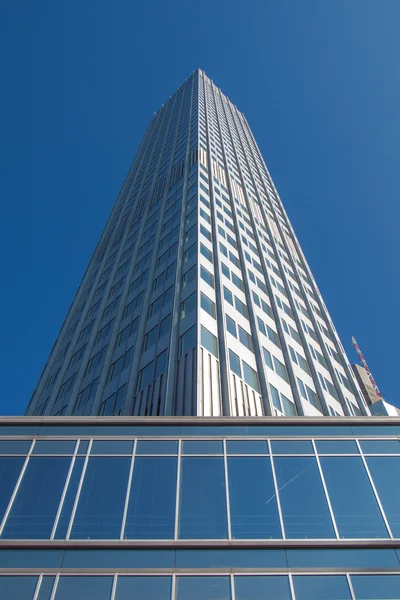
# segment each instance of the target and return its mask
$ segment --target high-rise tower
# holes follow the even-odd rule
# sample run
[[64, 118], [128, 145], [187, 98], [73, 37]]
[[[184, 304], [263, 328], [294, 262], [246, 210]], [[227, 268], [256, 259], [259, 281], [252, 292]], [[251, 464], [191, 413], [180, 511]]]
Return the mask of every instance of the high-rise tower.
[[361, 415], [369, 414], [350, 365], [253, 136], [246, 119], [202, 71], [196, 70], [155, 115], [154, 114], [26, 412], [31, 415], [160, 415], [239, 416], [284, 415]]

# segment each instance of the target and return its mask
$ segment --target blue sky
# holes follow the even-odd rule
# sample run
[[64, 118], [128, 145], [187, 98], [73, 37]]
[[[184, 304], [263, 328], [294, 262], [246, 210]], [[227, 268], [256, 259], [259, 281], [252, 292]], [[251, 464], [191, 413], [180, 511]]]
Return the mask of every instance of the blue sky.
[[2, 217], [0, 221], [1, 290], [1, 377], [0, 414], [21, 414], [26, 406], [151, 115], [197, 66], [203, 69], [247, 116], [351, 361], [356, 359], [350, 337], [355, 334], [386, 400], [399, 405], [397, 347], [399, 335], [399, 219], [400, 71], [399, 0], [204, 0], [200, 3], [181, 0], [155, 0], [142, 3], [129, 0], [35, 0], [3, 0], [0, 4], [1, 97], [0, 108]]

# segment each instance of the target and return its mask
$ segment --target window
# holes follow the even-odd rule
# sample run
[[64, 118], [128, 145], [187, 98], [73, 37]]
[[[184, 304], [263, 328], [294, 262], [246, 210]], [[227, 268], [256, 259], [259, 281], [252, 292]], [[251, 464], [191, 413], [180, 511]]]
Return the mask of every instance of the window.
[[277, 374], [288, 383], [289, 383], [289, 378], [287, 373], [286, 366], [274, 356], [273, 359], [274, 365], [274, 369]]
[[224, 299], [230, 304], [233, 306], [233, 295], [229, 289], [224, 286], [223, 287]]
[[240, 377], [242, 377], [241, 370], [240, 361], [239, 356], [229, 349], [230, 368], [234, 373]]
[[144, 368], [140, 370], [138, 375], [137, 392], [141, 390], [146, 388], [153, 380], [154, 361], [149, 362]]
[[211, 262], [213, 261], [213, 254], [211, 250], [210, 250], [205, 246], [201, 243], [200, 244], [200, 253]]
[[200, 300], [201, 308], [206, 311], [209, 315], [215, 319], [216, 317], [216, 310], [215, 303], [204, 294], [201, 291], [201, 296]]
[[247, 348], [252, 352], [254, 353], [254, 347], [253, 343], [252, 336], [239, 325], [238, 327], [239, 337], [240, 342]]
[[196, 309], [197, 303], [197, 296], [196, 292], [194, 292], [184, 300], [181, 304], [181, 319], [185, 318], [185, 317]]
[[201, 345], [209, 351], [213, 355], [218, 358], [218, 347], [217, 338], [202, 325], [201, 328]]
[[191, 328], [187, 330], [184, 334], [180, 336], [179, 341], [179, 345], [178, 356], [180, 357], [184, 355], [196, 345], [196, 326], [192, 326]]
[[244, 361], [242, 361], [243, 367], [243, 377], [246, 383], [256, 390], [258, 392], [260, 392], [258, 377], [257, 372], [253, 369]]
[[271, 342], [275, 344], [278, 348], [281, 348], [278, 334], [271, 328], [268, 325], [267, 327], [268, 337]]
[[243, 316], [247, 319], [249, 318], [248, 314], [248, 310], [246, 305], [238, 298], [235, 295], [235, 306], [237, 311]]
[[214, 275], [207, 270], [203, 265], [200, 265], [200, 277], [209, 285], [213, 288], [214, 288]]
[[236, 338], [237, 336], [236, 328], [236, 324], [234, 320], [228, 315], [226, 315], [226, 326], [228, 331]]
[[153, 346], [156, 342], [158, 338], [158, 324], [157, 326], [153, 328], [145, 335], [144, 340], [143, 347], [143, 351], [145, 351]]
[[196, 279], [197, 275], [197, 268], [198, 267], [194, 266], [192, 268], [188, 270], [184, 275], [183, 273], [183, 288], [184, 288], [190, 283]]
[[258, 327], [261, 333], [262, 333], [266, 336], [267, 335], [265, 325], [263, 321], [258, 317], [257, 316]]

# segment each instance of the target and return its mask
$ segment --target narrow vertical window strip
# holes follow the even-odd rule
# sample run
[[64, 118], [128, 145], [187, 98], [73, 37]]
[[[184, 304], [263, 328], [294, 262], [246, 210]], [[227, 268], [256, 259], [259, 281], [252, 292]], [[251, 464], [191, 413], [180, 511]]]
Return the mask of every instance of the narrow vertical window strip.
[[177, 479], [176, 499], [175, 510], [175, 517], [174, 536], [174, 540], [178, 540], [179, 528], [179, 513], [180, 493], [181, 473], [181, 469], [182, 445], [182, 441], [180, 438], [178, 445], [178, 456]]
[[124, 540], [124, 534], [126, 521], [129, 502], [133, 472], [136, 455], [137, 439], [135, 439], [133, 448], [133, 452], [132, 456], [128, 479], [125, 502], [122, 521], [121, 528], [120, 536], [120, 540]]
[[53, 540], [55, 535], [58, 524], [59, 519], [67, 492], [69, 484], [72, 474], [75, 463], [77, 452], [80, 441], [79, 438], [76, 442], [74, 452], [69, 469], [65, 483], [62, 495], [56, 515], [54, 522], [52, 531], [50, 536], [50, 540]]
[[69, 540], [77, 507], [78, 505], [80, 495], [83, 484], [88, 463], [92, 445], [93, 443], [93, 439], [91, 439], [88, 448], [79, 484], [75, 500], [72, 511], [68, 528], [66, 536], [66, 540]]
[[322, 483], [328, 506], [329, 511], [332, 521], [335, 533], [337, 539], [340, 539], [340, 537], [335, 517], [325, 480], [319, 457], [314, 439], [311, 439], [312, 443], [314, 452], [316, 459], [318, 468]]
[[271, 467], [276, 498], [280, 523], [282, 534], [282, 539], [285, 540], [286, 536], [280, 499], [278, 488], [276, 475], [274, 462], [271, 445], [271, 440], [269, 439], [267, 440], [268, 446], [268, 450], [270, 458], [271, 463]]

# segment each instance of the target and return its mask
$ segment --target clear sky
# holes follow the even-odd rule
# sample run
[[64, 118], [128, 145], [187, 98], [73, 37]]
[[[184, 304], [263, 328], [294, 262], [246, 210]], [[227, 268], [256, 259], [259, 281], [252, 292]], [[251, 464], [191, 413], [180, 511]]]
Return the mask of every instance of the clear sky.
[[248, 119], [351, 361], [356, 359], [350, 340], [354, 334], [387, 401], [400, 405], [398, 377], [399, 311], [399, 278], [400, 0], [148, 0], [144, 2], [129, 0], [1, 0], [0, 11], [1, 235], [1, 377], [0, 414], [21, 414], [24, 410], [152, 114], [198, 66], [222, 88]]

